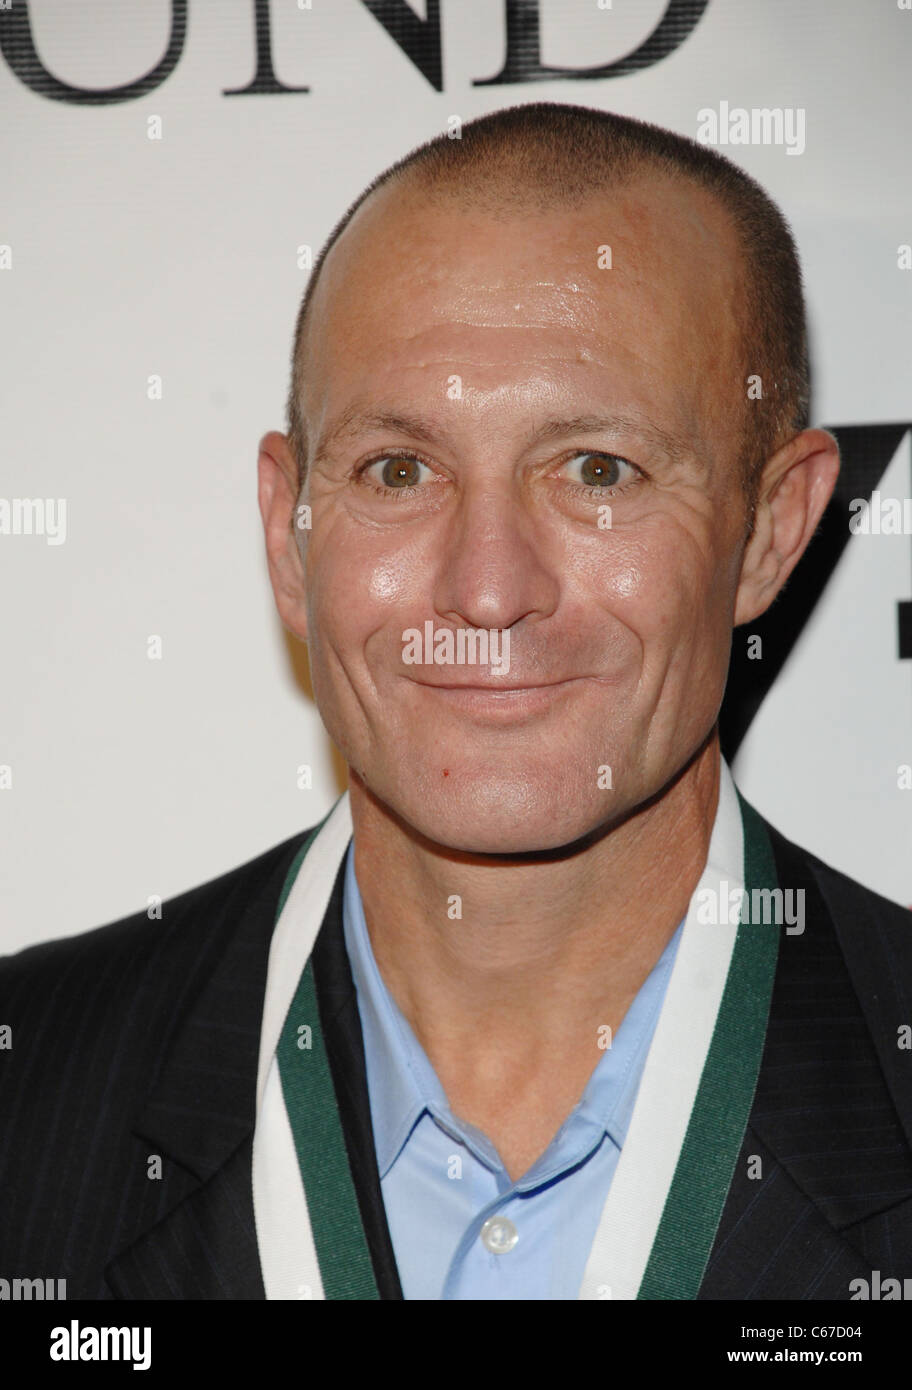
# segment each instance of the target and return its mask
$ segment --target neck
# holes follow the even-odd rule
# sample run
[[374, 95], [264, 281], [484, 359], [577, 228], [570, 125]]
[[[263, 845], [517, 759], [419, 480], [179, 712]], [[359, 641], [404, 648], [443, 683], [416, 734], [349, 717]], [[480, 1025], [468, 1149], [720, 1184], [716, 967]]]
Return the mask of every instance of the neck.
[[[526, 1064], [553, 1052], [555, 1041], [592, 1036], [599, 1024], [616, 1028], [684, 915], [705, 864], [717, 805], [720, 757], [716, 734], [661, 795], [581, 850], [563, 858], [526, 856], [520, 861], [454, 853], [410, 834], [352, 775], [351, 794], [356, 872], [372, 946], [383, 979], [432, 1061], [451, 1052], [469, 1067], [491, 1053], [524, 1058]], [[448, 915], [455, 896], [461, 902], [461, 918]]]

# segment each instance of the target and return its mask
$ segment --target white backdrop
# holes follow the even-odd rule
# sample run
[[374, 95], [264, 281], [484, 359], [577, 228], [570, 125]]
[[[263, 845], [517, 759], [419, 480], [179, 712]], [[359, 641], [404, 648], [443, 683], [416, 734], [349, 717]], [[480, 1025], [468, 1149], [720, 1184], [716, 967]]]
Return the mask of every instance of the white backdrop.
[[[349, 203], [378, 171], [459, 115], [465, 120], [502, 106], [547, 99], [602, 106], [696, 136], [702, 107], [801, 107], [806, 113], [806, 150], [795, 158], [782, 145], [727, 148], [785, 209], [801, 249], [814, 336], [814, 423], [830, 426], [912, 420], [912, 272], [899, 269], [897, 248], [912, 241], [909, 90], [912, 15], [893, 0], [711, 0], [689, 37], [659, 62], [622, 76], [472, 86], [504, 66], [506, 0], [442, 0], [443, 91], [437, 91], [362, 0], [271, 0], [272, 52], [277, 79], [309, 93], [224, 95], [250, 84], [256, 67], [253, 0], [191, 0], [182, 51], [167, 80], [138, 99], [84, 105], [36, 93], [0, 55], [2, 203], [2, 499], [66, 499], [66, 537], [0, 533], [3, 679], [0, 700], [1, 951], [90, 928], [217, 875], [320, 818], [345, 782], [305, 687], [306, 660], [283, 635], [268, 586], [255, 493], [256, 444], [266, 428], [282, 428], [292, 325], [306, 281], [297, 248], [318, 247]], [[897, 603], [912, 598], [912, 538], [858, 535], [851, 540], [814, 616], [743, 743], [734, 771], [745, 794], [785, 833], [889, 897], [912, 904], [912, 791], [899, 789], [897, 767], [912, 762], [912, 660], [898, 658]], [[27, 9], [40, 63], [62, 82], [95, 90], [133, 82], [158, 64], [169, 42], [167, 0], [12, 0], [12, 14]], [[665, 0], [540, 0], [542, 60], [573, 69], [611, 62], [639, 46], [664, 14]], [[908, 497], [912, 488], [908, 434], [879, 485], [884, 496]], [[313, 790], [298, 790], [297, 768], [313, 766]], [[152, 636], [161, 638], [161, 660], [147, 657]], [[149, 399], [149, 379], [158, 376], [162, 396]]]

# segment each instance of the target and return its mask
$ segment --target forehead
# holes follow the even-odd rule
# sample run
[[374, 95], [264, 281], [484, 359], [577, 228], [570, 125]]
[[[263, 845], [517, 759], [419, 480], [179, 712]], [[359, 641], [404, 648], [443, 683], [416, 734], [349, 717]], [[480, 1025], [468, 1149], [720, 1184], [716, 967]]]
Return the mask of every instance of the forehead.
[[514, 197], [489, 207], [472, 201], [470, 189], [429, 193], [413, 181], [389, 183], [363, 205], [327, 257], [313, 299], [303, 351], [304, 413], [309, 425], [320, 427], [355, 395], [388, 394], [391, 381], [463, 369], [488, 388], [525, 372], [545, 382], [561, 379], [665, 416], [665, 424], [686, 423], [704, 436], [736, 420], [744, 392], [741, 384], [743, 272], [741, 252], [729, 215], [708, 192], [687, 182], [654, 175], [567, 207]]

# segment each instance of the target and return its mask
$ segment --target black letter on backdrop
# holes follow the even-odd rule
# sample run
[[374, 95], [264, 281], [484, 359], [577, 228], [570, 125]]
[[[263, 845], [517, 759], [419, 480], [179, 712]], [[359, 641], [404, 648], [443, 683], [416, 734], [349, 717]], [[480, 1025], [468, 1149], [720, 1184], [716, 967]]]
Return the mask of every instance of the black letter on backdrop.
[[176, 66], [182, 53], [186, 32], [187, 0], [171, 0], [171, 27], [167, 50], [158, 64], [139, 79], [119, 87], [100, 89], [86, 89], [63, 82], [46, 69], [35, 47], [29, 17], [27, 0], [12, 0], [11, 9], [0, 8], [0, 49], [11, 69], [21, 82], [37, 94], [48, 99], [83, 105], [106, 105], [139, 98], [154, 90], [168, 78]]
[[[404, 0], [361, 0], [402, 51], [436, 90], [442, 91], [442, 59], [439, 0], [427, 0], [427, 20], [421, 20]], [[287, 92], [310, 92], [310, 87], [291, 87], [281, 84], [275, 76], [272, 60], [269, 0], [254, 0], [256, 43], [256, 72], [251, 83], [243, 88], [225, 90], [224, 95], [249, 94], [275, 94]]]
[[310, 91], [310, 87], [289, 87], [280, 83], [275, 74], [272, 61], [270, 12], [270, 0], [254, 0], [254, 19], [256, 54], [256, 71], [250, 84], [243, 88], [223, 90], [223, 95], [254, 94], [306, 93]]
[[478, 86], [560, 79], [589, 79], [620, 76], [648, 67], [669, 55], [690, 35], [706, 8], [708, 0], [670, 0], [658, 25], [637, 49], [620, 59], [598, 67], [579, 69], [541, 65], [540, 53], [539, 0], [506, 0], [506, 55], [503, 70], [493, 78], [474, 81], [472, 85]]
[[390, 35], [396, 44], [418, 69], [435, 90], [443, 91], [442, 58], [439, 0], [427, 0], [426, 20], [421, 20], [404, 0], [361, 0], [371, 13]]

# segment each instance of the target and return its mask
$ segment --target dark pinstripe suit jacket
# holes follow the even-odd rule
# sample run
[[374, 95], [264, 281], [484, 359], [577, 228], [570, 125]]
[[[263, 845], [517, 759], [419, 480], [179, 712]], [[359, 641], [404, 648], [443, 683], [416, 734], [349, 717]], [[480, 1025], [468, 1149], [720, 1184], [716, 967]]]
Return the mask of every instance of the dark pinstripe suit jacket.
[[[300, 834], [251, 862], [166, 904], [160, 923], [138, 916], [85, 934], [42, 944], [0, 961], [0, 1022], [12, 1026], [12, 1048], [0, 1052], [0, 1278], [66, 1278], [69, 1299], [263, 1299], [252, 1203], [251, 1162], [259, 1033], [269, 946], [281, 885], [304, 836]], [[912, 1052], [899, 1048], [898, 1029], [912, 1022], [912, 915], [831, 869], [769, 828], [782, 887], [805, 888], [806, 932], [782, 939], [763, 1060], [746, 1136], [699, 1295], [699, 1299], [848, 1299], [855, 1278], [912, 1278]], [[340, 870], [313, 957], [319, 1004], [352, 1171], [382, 1298], [402, 1298], [375, 1163], [358, 1011], [342, 935]], [[762, 1178], [747, 1176], [752, 1155], [762, 1159]]]

